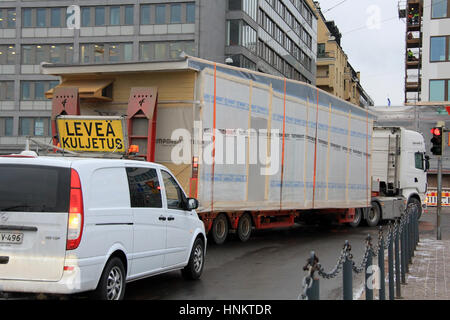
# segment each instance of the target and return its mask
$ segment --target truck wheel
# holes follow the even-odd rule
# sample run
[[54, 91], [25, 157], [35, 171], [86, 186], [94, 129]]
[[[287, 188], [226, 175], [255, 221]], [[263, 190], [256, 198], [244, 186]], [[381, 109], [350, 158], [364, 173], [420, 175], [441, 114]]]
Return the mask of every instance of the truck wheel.
[[373, 227], [377, 226], [381, 218], [381, 209], [378, 204], [379, 203], [373, 202], [372, 201], [372, 205], [367, 214], [367, 216], [366, 221], [369, 227]]
[[419, 220], [422, 214], [422, 209], [420, 201], [415, 198], [410, 198], [409, 202], [408, 200], [408, 205], [412, 204], [418, 208], [418, 220]]
[[126, 283], [125, 281], [126, 276], [125, 269], [121, 260], [117, 257], [113, 257], [113, 258], [109, 260], [104, 269], [102, 274], [98, 285], [96, 290], [92, 293], [91, 297], [98, 300], [122, 300], [124, 296]]
[[360, 224], [362, 220], [362, 209], [358, 208], [356, 209], [355, 210], [355, 216], [353, 221], [349, 223], [350, 226], [354, 228], [358, 227]]
[[197, 238], [194, 243], [188, 264], [185, 268], [181, 270], [182, 275], [184, 279], [191, 280], [195, 280], [199, 279], [202, 273], [204, 265], [204, 245], [202, 239]]
[[226, 214], [220, 214], [214, 219], [212, 227], [212, 238], [215, 244], [220, 245], [224, 243], [228, 235], [229, 228], [228, 223], [228, 221], [225, 215]]
[[243, 215], [242, 215], [239, 220], [237, 229], [237, 233], [238, 237], [241, 242], [245, 242], [248, 241], [251, 235], [252, 229], [252, 220], [249, 214], [247, 213]]

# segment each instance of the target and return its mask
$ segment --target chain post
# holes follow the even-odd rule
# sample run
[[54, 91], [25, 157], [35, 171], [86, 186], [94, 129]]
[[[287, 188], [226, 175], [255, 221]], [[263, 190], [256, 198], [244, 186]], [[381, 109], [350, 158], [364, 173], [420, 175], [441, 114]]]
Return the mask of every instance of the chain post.
[[343, 300], [353, 300], [352, 275], [353, 269], [353, 267], [352, 256], [350, 252], [351, 251], [351, 247], [347, 239], [345, 242], [344, 248], [345, 254], [345, 258], [343, 266]]
[[394, 265], [393, 244], [393, 238], [394, 236], [393, 231], [393, 227], [391, 221], [389, 221], [389, 235], [390, 239], [388, 247], [388, 259], [389, 279], [389, 300], [394, 300]]
[[414, 218], [415, 214], [414, 216], [415, 210], [413, 206], [410, 215], [409, 231], [410, 237], [409, 239], [410, 243], [409, 250], [410, 248], [410, 257], [409, 261], [410, 265], [412, 263], [412, 259], [414, 255], [414, 240], [415, 238], [413, 230]]
[[409, 252], [410, 254], [409, 247], [409, 209], [407, 209], [405, 219], [404, 231], [405, 237], [405, 272], [408, 273], [409, 273]]
[[400, 252], [399, 244], [399, 240], [400, 234], [399, 230], [400, 226], [400, 221], [398, 218], [395, 223], [395, 248], [394, 252], [395, 256], [395, 277], [396, 297], [397, 299], [401, 298], [401, 293], [400, 274], [400, 269], [399, 250]]
[[378, 266], [380, 270], [380, 283], [379, 296], [379, 300], [384, 300], [386, 299], [385, 290], [385, 274], [384, 253], [384, 240], [382, 227], [380, 225], [379, 230], [379, 243], [378, 262]]
[[401, 219], [401, 232], [400, 236], [401, 244], [401, 282], [402, 284], [406, 284], [406, 272], [407, 268], [406, 261], [406, 232], [405, 228], [406, 222], [406, 217], [404, 214]]
[[317, 269], [317, 264], [319, 260], [316, 255], [314, 251], [312, 251], [310, 256], [309, 263], [311, 266], [311, 270], [310, 275], [312, 283], [306, 291], [307, 296], [309, 301], [310, 300], [320, 300], [319, 279], [319, 278], [315, 276], [315, 272]]
[[371, 235], [369, 234], [366, 239], [368, 248], [368, 253], [367, 260], [365, 268], [365, 286], [366, 300], [373, 300], [373, 286], [371, 282], [369, 286], [369, 280], [374, 271], [372, 269], [370, 274], [369, 272], [368, 274], [368, 268], [372, 266], [372, 254], [373, 256], [372, 250], [373, 250], [371, 241], [372, 239]]

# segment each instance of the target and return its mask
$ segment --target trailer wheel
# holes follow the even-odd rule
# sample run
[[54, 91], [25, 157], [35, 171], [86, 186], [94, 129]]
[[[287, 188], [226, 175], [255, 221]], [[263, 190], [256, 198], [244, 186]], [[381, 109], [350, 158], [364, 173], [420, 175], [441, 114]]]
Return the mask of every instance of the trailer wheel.
[[252, 220], [249, 214], [247, 213], [243, 215], [242, 215], [239, 220], [237, 229], [237, 233], [238, 237], [241, 242], [245, 242], [248, 241], [251, 235], [252, 229]]
[[358, 208], [356, 209], [355, 210], [355, 216], [353, 221], [349, 223], [350, 226], [354, 228], [358, 227], [360, 224], [362, 220], [362, 209]]
[[225, 215], [226, 214], [220, 214], [214, 219], [211, 231], [212, 235], [212, 238], [215, 244], [220, 245], [224, 243], [228, 235], [229, 228], [228, 223], [228, 221]]
[[381, 218], [381, 209], [377, 202], [372, 202], [371, 205], [371, 207], [368, 212], [367, 215], [366, 221], [369, 227], [373, 227], [377, 226]]

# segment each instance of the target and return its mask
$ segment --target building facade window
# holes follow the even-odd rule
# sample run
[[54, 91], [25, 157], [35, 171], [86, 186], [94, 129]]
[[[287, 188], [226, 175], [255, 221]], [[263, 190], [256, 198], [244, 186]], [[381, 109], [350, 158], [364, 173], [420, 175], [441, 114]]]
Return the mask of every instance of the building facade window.
[[256, 21], [257, 20], [258, 8], [258, 0], [228, 0], [228, 10], [233, 11], [243, 11], [248, 15], [254, 20]]
[[109, 25], [115, 26], [120, 25], [120, 7], [118, 6], [112, 6], [114, 7], [109, 7], [110, 16], [109, 17]]
[[140, 6], [140, 25], [169, 24], [195, 23], [195, 3], [188, 2], [190, 3], [175, 3], [167, 5], [165, 4], [145, 4]]
[[105, 7], [96, 7], [94, 8], [95, 12], [95, 26], [105, 26]]
[[62, 22], [61, 20], [62, 16], [62, 12], [61, 8], [51, 8], [51, 13], [50, 18], [51, 16], [50, 22], [50, 26], [53, 27], [60, 27], [62, 26]]
[[36, 11], [36, 27], [47, 27], [47, 23], [46, 19], [47, 15], [47, 9], [45, 8], [37, 8]]
[[13, 134], [13, 118], [11, 117], [0, 117], [0, 136], [12, 136]]
[[242, 46], [246, 48], [255, 53], [256, 53], [257, 49], [256, 47], [257, 43], [257, 32], [249, 25], [245, 21], [241, 20], [227, 20], [227, 46]]
[[66, 16], [65, 14], [66, 8], [60, 7], [56, 7], [52, 8], [22, 8], [22, 27], [27, 28], [33, 27], [34, 28], [38, 27], [40, 28], [44, 27], [59, 28], [64, 27], [66, 23]]
[[80, 59], [81, 63], [86, 64], [98, 63], [119, 62], [125, 62], [133, 60], [133, 47], [132, 43], [101, 43], [96, 44], [80, 44]]
[[13, 101], [14, 99], [14, 81], [0, 81], [0, 101]]
[[448, 79], [438, 79], [434, 80], [430, 80], [429, 85], [429, 101], [449, 101], [450, 97], [450, 80]]
[[88, 27], [90, 26], [91, 16], [91, 8], [89, 7], [82, 7], [81, 10], [81, 26], [84, 27]]
[[156, 5], [155, 11], [156, 9], [155, 16], [155, 24], [165, 24], [167, 23], [166, 10], [166, 5]]
[[450, 61], [450, 36], [440, 36], [438, 37], [431, 37], [430, 40], [430, 62]]
[[23, 8], [22, 11], [22, 26], [25, 27], [31, 27], [33, 26], [32, 21], [32, 8]]
[[0, 65], [12, 65], [16, 64], [16, 54], [15, 45], [1, 45], [0, 43]]
[[19, 136], [51, 136], [51, 123], [50, 118], [34, 117], [20, 117], [19, 120]]
[[60, 63], [64, 63], [69, 64], [73, 63], [73, 44], [56, 44], [52, 45], [22, 45], [22, 65], [36, 65], [42, 62]]
[[432, 19], [449, 18], [450, 16], [450, 7], [449, 0], [432, 0], [431, 10], [432, 14]]
[[21, 95], [20, 100], [24, 101], [35, 100], [39, 100], [46, 101], [45, 92], [46, 92], [54, 87], [60, 83], [57, 81], [47, 81], [21, 81]]
[[182, 20], [181, 15], [181, 4], [171, 4], [170, 7], [170, 23], [181, 23]]
[[125, 7], [125, 25], [133, 25], [134, 23], [134, 6], [132, 5], [128, 5], [126, 6]]
[[180, 58], [180, 54], [184, 51], [187, 55], [194, 56], [196, 55], [196, 53], [194, 41], [174, 41], [170, 42], [140, 42], [140, 61], [159, 61], [176, 60]]
[[7, 16], [7, 20], [6, 27], [9, 28], [15, 28], [16, 26], [16, 10], [14, 9], [8, 9], [6, 10]]
[[186, 4], [186, 23], [194, 23], [195, 21], [195, 3], [190, 3]]

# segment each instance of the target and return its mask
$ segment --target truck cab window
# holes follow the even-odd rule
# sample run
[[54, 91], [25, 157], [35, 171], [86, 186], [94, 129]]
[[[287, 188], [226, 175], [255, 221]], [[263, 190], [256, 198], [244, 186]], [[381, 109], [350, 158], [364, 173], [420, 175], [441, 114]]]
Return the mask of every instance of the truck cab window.
[[130, 192], [131, 207], [138, 208], [162, 208], [162, 204], [160, 186], [156, 169], [144, 168], [126, 168]]
[[424, 170], [424, 158], [423, 153], [419, 152], [416, 152], [415, 155], [415, 168], [417, 169]]
[[183, 197], [180, 186], [178, 184], [175, 180], [170, 174], [165, 171], [161, 171], [162, 176], [165, 188], [166, 197], [167, 199], [167, 205], [168, 209], [179, 209], [183, 210]]

